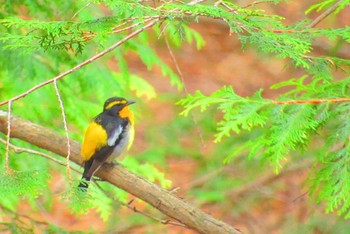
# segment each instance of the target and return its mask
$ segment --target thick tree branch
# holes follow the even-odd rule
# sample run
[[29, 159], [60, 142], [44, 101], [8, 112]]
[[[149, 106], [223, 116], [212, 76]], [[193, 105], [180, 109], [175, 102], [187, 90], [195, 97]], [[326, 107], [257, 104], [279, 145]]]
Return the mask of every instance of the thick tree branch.
[[[166, 215], [177, 220], [190, 228], [202, 233], [223, 233], [237, 234], [241, 232], [225, 223], [216, 219], [192, 205], [184, 200], [177, 197], [156, 185], [147, 181], [141, 177], [132, 173], [120, 165], [112, 167], [105, 165], [95, 174], [100, 178], [132, 194], [148, 203]], [[20, 118], [11, 116], [11, 137], [20, 139], [64, 157], [66, 156], [66, 137], [59, 134], [49, 129]], [[78, 164], [83, 163], [80, 154], [80, 143], [74, 140], [70, 140], [71, 146], [71, 160]], [[0, 110], [0, 131], [7, 134], [7, 113]]]

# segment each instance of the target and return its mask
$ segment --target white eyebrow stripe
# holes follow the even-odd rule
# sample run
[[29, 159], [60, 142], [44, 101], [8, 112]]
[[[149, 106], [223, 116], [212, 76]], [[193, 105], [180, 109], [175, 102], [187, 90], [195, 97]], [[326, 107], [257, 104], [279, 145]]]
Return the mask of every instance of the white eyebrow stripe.
[[122, 132], [122, 128], [120, 125], [118, 128], [114, 130], [114, 131], [108, 139], [107, 142], [108, 146], [114, 146], [114, 145], [116, 141], [119, 137]]

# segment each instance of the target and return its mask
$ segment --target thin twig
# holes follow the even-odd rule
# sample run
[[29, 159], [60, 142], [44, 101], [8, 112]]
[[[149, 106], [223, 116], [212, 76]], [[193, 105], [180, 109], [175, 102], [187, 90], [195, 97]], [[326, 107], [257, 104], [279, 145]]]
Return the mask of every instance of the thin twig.
[[170, 23], [171, 22], [167, 22], [163, 27], [163, 23], [164, 23], [163, 21], [162, 24], [160, 26], [161, 30], [158, 37], [159, 40], [162, 36], [165, 37], [164, 34], [165, 36], [165, 31], [168, 26]]
[[308, 194], [309, 192], [310, 191], [305, 191], [307, 192], [304, 192], [298, 196], [294, 198], [291, 202], [292, 203], [293, 203], [297, 202], [300, 198], [302, 198]]
[[[215, 1], [214, 5], [217, 6], [221, 5], [222, 6], [228, 10], [228, 11], [234, 13], [232, 14], [238, 15], [237, 11], [232, 8], [228, 5], [222, 0], [220, 0], [216, 2]], [[236, 24], [243, 30], [248, 32], [248, 29], [241, 23], [237, 21]], [[230, 26], [229, 28], [229, 35], [232, 35], [233, 32]], [[229, 25], [229, 23], [226, 18], [220, 18], [224, 21]], [[257, 28], [253, 28], [257, 31], [259, 30]]]
[[136, 23], [132, 25], [128, 26], [124, 28], [118, 29], [114, 29], [113, 28], [112, 33], [116, 34], [122, 32], [132, 29], [136, 27], [142, 23], [144, 22], [139, 22], [137, 23]]
[[74, 14], [71, 19], [72, 20], [82, 11], [86, 8], [92, 3], [90, 2], [89, 2], [85, 5]]
[[[51, 156], [42, 152], [34, 150], [27, 148], [19, 147], [14, 145], [10, 143], [8, 146], [13, 149], [16, 153], [24, 153], [34, 154], [48, 159], [60, 165], [64, 166], [68, 165], [66, 163]], [[71, 166], [70, 169], [76, 172], [81, 173], [78, 169], [75, 169], [75, 168]], [[0, 138], [0, 142], [4, 144], [5, 145], [7, 145], [7, 142], [4, 140]]]
[[242, 8], [246, 8], [260, 4], [269, 3], [273, 2], [271, 0], [269, 1], [255, 1], [246, 5], [241, 7]]
[[218, 6], [221, 5], [227, 9], [228, 9], [228, 11], [233, 13], [237, 15], [238, 14], [237, 11], [232, 8], [228, 5], [222, 0], [217, 1], [214, 5], [214, 6]]
[[[160, 20], [166, 18], [164, 15], [154, 15], [152, 16], [135, 17], [126, 18], [128, 19], [123, 19], [124, 22], [116, 26], [112, 29], [112, 32], [118, 28], [127, 24], [134, 21], [139, 20], [139, 22], [144, 23], [145, 23], [153, 19], [157, 19]], [[171, 12], [170, 10], [169, 12]], [[173, 11], [174, 13], [174, 10]]]
[[193, 0], [190, 2], [186, 4], [192, 6], [203, 2], [206, 0]]
[[161, 33], [163, 34], [164, 40], [166, 44], [169, 54], [175, 66], [177, 72], [184, 86], [184, 90], [187, 95], [189, 93], [185, 83], [184, 80], [183, 74], [178, 63], [176, 58], [174, 54], [172, 49], [171, 48], [170, 44], [164, 30], [162, 30]]
[[10, 172], [9, 161], [9, 148], [10, 144], [11, 130], [11, 117], [12, 101], [9, 101], [8, 104], [7, 121], [7, 127], [6, 144], [5, 162], [6, 173], [8, 173]]
[[[335, 103], [350, 102], [350, 98], [331, 98], [329, 99], [308, 99], [304, 100], [300, 99], [283, 101], [271, 99], [255, 100], [245, 100], [248, 102], [263, 104], [270, 105], [272, 104], [277, 105], [288, 105], [305, 104], [309, 104], [316, 105], [326, 103]], [[230, 98], [221, 98], [217, 103], [223, 102], [230, 101]]]
[[[40, 225], [45, 225], [47, 226], [52, 225], [48, 223], [48, 222], [36, 220], [29, 216], [25, 214], [17, 213], [6, 207], [2, 205], [0, 205], [1, 211], [2, 209], [4, 213], [6, 212], [10, 213], [14, 216], [13, 219], [17, 222], [19, 222], [26, 225], [29, 225], [28, 222], [24, 222], [19, 219], [19, 217], [21, 217], [29, 220], [29, 223], [33, 223], [33, 222]], [[12, 225], [14, 224], [12, 223], [11, 223]], [[31, 231], [33, 231], [32, 228]]]
[[169, 191], [169, 193], [174, 194], [175, 194], [182, 188], [178, 187], [177, 187], [173, 188], [173, 189]]
[[312, 28], [314, 27], [324, 19], [336, 10], [339, 5], [343, 2], [344, 2], [344, 0], [341, 0], [337, 1], [334, 5], [329, 8], [324, 12], [320, 15], [307, 26], [308, 28]]
[[291, 174], [299, 172], [309, 168], [312, 164], [313, 162], [309, 161], [307, 162], [303, 162], [302, 164], [294, 165], [291, 166], [285, 170], [278, 174], [272, 173], [270, 172], [265, 175], [260, 175], [259, 178], [251, 182], [242, 185], [238, 188], [226, 191], [225, 194], [231, 197], [231, 198], [235, 198], [241, 196], [242, 196], [249, 192], [256, 192], [257, 188], [259, 188], [267, 185], [276, 181], [277, 180], [286, 176], [290, 176]]
[[[310, 23], [307, 27], [308, 28], [312, 28], [314, 27], [324, 19], [337, 9], [337, 7], [345, 0], [340, 0], [337, 2], [332, 6], [320, 15]], [[252, 6], [263, 3], [269, 3], [266, 1], [267, 2], [261, 1], [255, 1], [241, 8], [246, 8]]]
[[121, 29], [114, 28], [112, 31], [113, 34], [114, 32], [114, 34], [129, 30], [138, 26], [143, 23], [145, 23], [150, 21], [154, 18], [148, 18], [146, 19], [142, 22], [138, 22], [134, 24]]
[[119, 24], [112, 29], [112, 31], [116, 30], [121, 27], [128, 24], [128, 23], [133, 21], [134, 20], [136, 19], [134, 18], [128, 18], [130, 19], [126, 19], [123, 23]]
[[273, 104], [281, 105], [285, 105], [302, 104], [314, 104], [331, 103], [346, 102], [350, 102], [350, 98], [331, 98], [329, 99], [319, 99], [301, 100], [295, 100], [283, 101], [271, 100]]
[[[129, 30], [134, 28], [140, 25], [148, 22], [154, 19], [159, 18], [158, 16], [154, 17], [146, 17], [141, 21], [129, 26], [124, 27], [126, 28], [117, 29], [119, 28], [122, 26], [123, 26], [134, 20], [133, 18], [127, 20], [127, 21], [120, 24], [115, 27], [109, 32], [106, 34], [115, 34]], [[97, 35], [99, 35], [96, 33], [92, 33], [85, 35], [82, 39], [83, 41], [87, 41], [92, 39], [93, 38]]]
[[[163, 36], [170, 56], [175, 66], [177, 72], [182, 82], [184, 87], [184, 91], [186, 95], [190, 93], [189, 92], [186, 85], [183, 74], [178, 63], [174, 53], [171, 47], [165, 32], [165, 30], [161, 30], [163, 31], [161, 32]], [[191, 113], [190, 115], [193, 122], [196, 127], [195, 128], [197, 133], [199, 137], [202, 148], [203, 149], [207, 148], [204, 140], [203, 135], [199, 127], [198, 121], [197, 120], [193, 114]]]
[[213, 178], [217, 177], [218, 175], [222, 173], [230, 167], [228, 166], [223, 166], [225, 167], [221, 167], [213, 171], [207, 173], [202, 176], [199, 177], [194, 180], [189, 182], [183, 186], [186, 190], [189, 190], [195, 187], [200, 187], [204, 184], [209, 181]]
[[65, 111], [64, 109], [64, 105], [57, 85], [57, 80], [55, 79], [53, 83], [58, 101], [60, 105], [61, 110], [62, 118], [63, 123], [66, 137], [67, 147], [66, 165], [69, 182], [72, 182], [71, 172], [70, 168], [70, 164], [71, 146], [69, 136], [68, 128], [67, 124]]
[[95, 181], [94, 181], [96, 186], [108, 197], [117, 202], [121, 205], [126, 207], [136, 213], [138, 213], [144, 216], [154, 220], [162, 224], [170, 224], [175, 226], [179, 226], [184, 228], [188, 228], [185, 224], [169, 220], [165, 220], [154, 216], [149, 213], [140, 210], [134, 206], [132, 206], [132, 204], [134, 201], [134, 199], [132, 199], [128, 202], [126, 203], [122, 202], [114, 197], [115, 196], [110, 196], [107, 191], [106, 191]]
[[1, 106], [19, 99], [24, 97], [38, 89], [57, 80], [61, 79], [66, 76], [74, 72], [100, 58], [106, 54], [112, 51], [119, 46], [137, 35], [147, 29], [151, 27], [160, 21], [160, 19], [158, 18], [139, 29], [131, 33], [110, 47], [85, 61], [77, 65], [71, 69], [51, 79], [45, 81], [18, 95], [8, 100], [0, 102], [0, 106]]
[[[329, 99], [308, 99], [304, 100], [300, 99], [283, 101], [271, 99], [255, 100], [245, 100], [248, 102], [263, 104], [270, 105], [272, 104], [277, 105], [288, 105], [305, 104], [309, 104], [316, 105], [326, 103], [335, 103], [350, 102], [350, 98], [331, 98]], [[217, 103], [222, 102], [230, 101], [230, 98], [223, 98]]]

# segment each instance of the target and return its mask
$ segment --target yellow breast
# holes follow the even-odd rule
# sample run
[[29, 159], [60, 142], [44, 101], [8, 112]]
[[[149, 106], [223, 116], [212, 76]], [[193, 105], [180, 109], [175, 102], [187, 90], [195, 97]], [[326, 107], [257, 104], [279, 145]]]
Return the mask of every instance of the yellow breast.
[[94, 122], [91, 122], [85, 132], [84, 139], [81, 151], [81, 154], [84, 160], [85, 161], [89, 160], [93, 155], [95, 152], [107, 144], [107, 135], [106, 131], [102, 128], [102, 126]]

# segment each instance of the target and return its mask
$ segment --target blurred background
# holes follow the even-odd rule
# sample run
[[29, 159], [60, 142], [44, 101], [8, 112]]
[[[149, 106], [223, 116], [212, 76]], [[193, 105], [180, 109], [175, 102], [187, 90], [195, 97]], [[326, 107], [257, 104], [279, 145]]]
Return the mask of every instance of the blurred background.
[[[246, 158], [244, 154], [235, 158], [227, 165], [222, 162], [240, 143], [250, 138], [244, 134], [224, 139], [219, 143], [213, 142], [220, 113], [213, 107], [204, 112], [194, 111], [186, 117], [181, 115], [182, 107], [176, 104], [182, 98], [199, 90], [205, 94], [209, 94], [225, 85], [232, 85], [239, 95], [248, 96], [260, 89], [264, 89], [263, 96], [267, 98], [274, 98], [279, 93], [268, 88], [273, 84], [303, 75], [302, 71], [289, 67], [288, 61], [260, 54], [248, 46], [244, 48], [234, 34], [230, 35], [228, 27], [221, 21], [200, 18], [198, 23], [192, 23], [188, 25], [203, 37], [205, 45], [198, 51], [195, 44], [184, 43], [181, 47], [176, 47], [169, 41], [170, 49], [163, 37], [149, 32], [149, 45], [166, 65], [178, 73], [184, 88], [180, 90], [164, 77], [162, 69], [156, 66], [149, 69], [141, 60], [137, 53], [127, 50], [106, 56], [105, 60], [97, 61], [59, 82], [67, 112], [70, 136], [81, 141], [84, 129], [91, 118], [98, 114], [105, 99], [111, 96], [121, 95], [138, 103], [133, 106], [136, 117], [136, 138], [125, 164], [132, 164], [134, 159], [141, 164], [149, 163], [156, 168], [172, 183], [171, 189], [176, 188], [176, 195], [182, 197], [201, 209], [239, 229], [244, 233], [348, 233], [350, 222], [334, 214], [326, 214], [323, 205], [313, 199], [308, 190], [308, 174], [313, 161], [308, 153], [289, 155], [293, 160], [288, 161], [278, 175], [274, 173], [274, 166], [261, 162], [259, 158]], [[78, 215], [71, 212], [61, 197], [61, 193], [67, 188], [65, 169], [57, 169], [57, 165], [45, 161], [51, 176], [48, 186], [50, 195], [43, 196], [35, 206], [24, 200], [15, 205], [20, 219], [26, 223], [30, 223], [30, 219], [35, 220], [33, 232], [45, 233], [45, 222], [57, 226], [57, 232], [128, 233], [195, 233], [194, 231], [168, 224], [163, 224], [125, 207], [116, 204], [111, 213], [111, 218], [104, 222], [99, 213], [93, 209], [86, 214]], [[18, 74], [18, 81], [8, 80], [4, 69], [0, 74], [0, 98], [4, 100], [29, 88], [34, 84], [53, 77], [70, 68], [74, 61], [62, 64], [57, 60], [46, 60], [46, 56], [34, 54], [35, 63], [50, 67], [50, 73], [46, 68], [40, 72], [40, 66], [33, 70], [31, 75], [23, 77], [23, 62], [29, 62], [28, 57], [5, 60], [4, 53], [1, 57], [3, 67], [12, 65]], [[59, 106], [53, 88], [47, 87], [13, 104], [13, 113], [61, 132], [63, 128]], [[285, 17], [284, 24], [291, 25], [303, 19], [315, 19], [319, 13], [315, 12], [305, 16], [305, 11], [317, 1], [306, 1], [297, 0], [278, 4], [262, 4], [258, 6], [270, 14], [275, 14]], [[147, 82], [143, 93], [137, 93], [133, 88], [119, 83], [116, 85], [103, 76], [113, 73], [116, 79], [121, 78], [118, 74], [125, 72], [119, 64], [123, 62], [128, 65], [128, 73], [141, 77]], [[350, 49], [340, 42], [315, 41], [314, 54], [321, 55], [335, 55], [349, 60]], [[44, 13], [34, 13], [28, 5], [14, 4], [13, 15], [18, 15], [22, 18], [39, 18], [43, 20], [64, 19], [64, 15], [47, 17]], [[328, 17], [317, 26], [333, 28], [349, 25], [350, 20], [349, 7], [338, 15]], [[132, 205], [157, 217], [164, 218], [162, 214], [140, 201], [135, 200]], [[38, 156], [24, 155], [26, 162], [15, 159], [12, 163], [14, 167], [23, 164], [23, 168], [30, 166], [29, 160]], [[240, 6], [247, 6], [255, 1], [233, 1]], [[10, 222], [9, 216], [0, 216], [0, 222]], [[82, 61], [87, 54], [76, 56], [75, 61]], [[2, 6], [2, 17], [8, 16], [6, 8]], [[130, 195], [125, 195], [126, 202], [134, 198]], [[64, 98], [73, 94], [77, 94], [75, 99]], [[80, 178], [79, 173], [73, 173], [75, 180]], [[92, 5], [88, 11], [94, 16], [94, 10]], [[109, 12], [100, 6], [98, 12]], [[59, 55], [71, 59], [72, 55]], [[42, 165], [46, 159], [38, 159]], [[14, 139], [14, 143], [23, 144]], [[102, 48], [94, 48], [96, 52]]]

